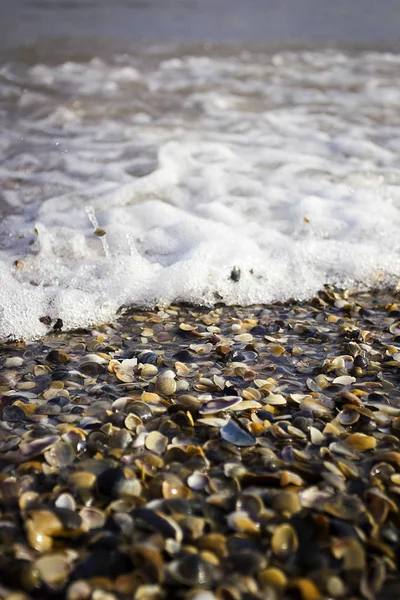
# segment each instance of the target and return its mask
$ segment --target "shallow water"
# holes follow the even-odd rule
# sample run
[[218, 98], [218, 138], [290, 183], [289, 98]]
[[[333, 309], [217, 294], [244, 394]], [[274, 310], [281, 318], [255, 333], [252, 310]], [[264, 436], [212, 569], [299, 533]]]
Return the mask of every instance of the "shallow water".
[[[256, 3], [245, 21], [225, 3], [216, 3], [215, 20], [205, 5], [174, 2], [167, 18], [158, 4], [119, 3], [111, 15], [108, 3], [69, 4], [25, 1], [6, 11], [1, 27], [15, 25], [13, 39], [3, 36], [0, 72], [0, 165], [2, 221], [0, 227], [0, 336], [37, 337], [47, 330], [40, 317], [61, 318], [67, 328], [110, 319], [122, 304], [154, 305], [177, 301], [251, 304], [311, 296], [327, 282], [358, 287], [395, 283], [400, 273], [400, 170], [398, 166], [400, 131], [398, 80], [400, 57], [394, 48], [380, 49], [381, 34], [394, 43], [389, 34], [398, 14], [387, 2], [386, 19], [375, 21], [375, 38], [368, 37], [367, 25], [374, 9], [351, 14], [325, 7], [324, 26], [318, 27], [320, 11], [310, 12], [310, 3], [301, 4], [308, 15], [307, 27], [298, 19], [299, 39], [307, 39], [307, 48], [294, 47], [288, 23], [296, 17], [289, 4]], [[269, 24], [279, 14], [281, 43], [266, 29], [261, 40], [261, 13]], [[336, 24], [336, 39], [344, 43], [332, 46], [319, 41], [330, 36], [325, 23]], [[371, 49], [349, 49], [352, 27], [363, 34], [351, 41], [369, 43]], [[178, 33], [174, 28], [178, 22], [186, 24]], [[231, 23], [236, 14], [239, 30]], [[151, 31], [160, 40], [155, 46]]]
[[399, 42], [400, 14], [397, 0], [334, 0], [254, 0], [131, 0], [28, 0], [0, 0], [1, 15], [0, 26], [1, 37], [0, 45], [36, 44], [44, 39], [65, 36], [75, 47], [78, 40], [97, 40], [101, 46], [107, 40], [126, 42], [138, 40], [149, 42], [207, 42], [221, 43], [278, 42], [283, 45], [292, 42], [310, 43], [331, 41], [351, 44], [364, 43], [371, 47], [377, 44], [390, 44]]

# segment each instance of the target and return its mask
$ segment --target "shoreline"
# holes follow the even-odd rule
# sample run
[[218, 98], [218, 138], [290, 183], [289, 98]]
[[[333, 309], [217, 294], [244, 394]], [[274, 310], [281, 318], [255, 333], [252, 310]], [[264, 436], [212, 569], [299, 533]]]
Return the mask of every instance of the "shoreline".
[[205, 600], [349, 597], [370, 599], [396, 597], [400, 584], [396, 576], [399, 541], [398, 498], [400, 491], [400, 395], [397, 389], [400, 360], [400, 312], [397, 293], [386, 291], [347, 293], [328, 286], [312, 300], [253, 307], [217, 307], [212, 309], [178, 306], [159, 311], [127, 310], [114, 322], [88, 330], [52, 333], [35, 342], [8, 342], [0, 344], [0, 398], [2, 414], [0, 425], [0, 492], [2, 560], [0, 564], [0, 597], [13, 599], [12, 592], [22, 592], [21, 598], [191, 599]]

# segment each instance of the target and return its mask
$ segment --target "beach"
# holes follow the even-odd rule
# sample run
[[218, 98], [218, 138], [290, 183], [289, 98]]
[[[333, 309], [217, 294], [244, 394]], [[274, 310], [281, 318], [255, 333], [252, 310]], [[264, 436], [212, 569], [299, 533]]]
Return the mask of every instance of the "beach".
[[397, 600], [399, 594], [400, 397], [399, 392], [400, 344], [400, 178], [399, 13], [396, 1], [248, 0], [147, 0], [70, 0], [0, 0], [0, 600]]
[[202, 599], [251, 598], [396, 598], [399, 590], [397, 577], [400, 407], [398, 388], [400, 324], [397, 294], [387, 292], [353, 293], [327, 287], [309, 302], [291, 302], [245, 308], [218, 306], [212, 309], [178, 306], [152, 311], [128, 310], [114, 322], [91, 329], [63, 333], [61, 324], [37, 343], [9, 342], [1, 345], [1, 525], [2, 555], [0, 596], [6, 598]]

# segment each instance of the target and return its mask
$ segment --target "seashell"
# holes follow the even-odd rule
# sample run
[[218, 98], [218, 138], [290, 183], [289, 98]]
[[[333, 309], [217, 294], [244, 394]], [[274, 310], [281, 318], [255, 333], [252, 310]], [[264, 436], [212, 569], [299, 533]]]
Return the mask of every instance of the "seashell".
[[274, 394], [270, 393], [266, 398], [264, 398], [263, 402], [268, 405], [275, 406], [282, 406], [287, 404], [287, 400], [282, 395], [278, 394]]
[[399, 336], [400, 334], [400, 322], [395, 321], [395, 322], [390, 325], [389, 328], [390, 333], [391, 333], [396, 336]]
[[322, 390], [326, 388], [330, 385], [330, 381], [324, 374], [320, 374], [315, 377], [315, 382], [319, 388], [320, 389]]
[[252, 410], [256, 410], [262, 407], [262, 404], [253, 400], [247, 400], [243, 401], [237, 405], [234, 406], [230, 409], [234, 412], [238, 412]]
[[221, 428], [225, 426], [228, 422], [228, 419], [216, 417], [208, 417], [206, 418], [201, 418], [196, 420], [196, 425], [200, 424], [213, 427]]
[[187, 488], [182, 481], [178, 476], [171, 473], [167, 473], [163, 475], [163, 480], [161, 486], [162, 494], [163, 498], [167, 499], [182, 498], [188, 498], [189, 492]]
[[231, 268], [230, 278], [231, 280], [236, 283], [240, 280], [241, 274], [241, 270], [239, 267], [235, 266]]
[[358, 411], [351, 408], [346, 408], [340, 412], [337, 417], [339, 421], [342, 425], [353, 425], [359, 420], [360, 416], [360, 415]]
[[301, 598], [301, 600], [321, 600], [322, 596], [314, 582], [308, 578], [296, 578], [291, 580], [287, 588], [295, 593], [296, 593], [296, 597]]
[[195, 553], [193, 554], [189, 554], [180, 559], [172, 561], [168, 566], [168, 573], [173, 580], [180, 584], [188, 587], [203, 586], [207, 587], [212, 584], [215, 576], [215, 567], [201, 558], [199, 554]]
[[149, 450], [158, 454], [162, 454], [166, 450], [168, 443], [168, 438], [157, 431], [151, 431], [147, 436], [145, 442], [145, 447]]
[[300, 406], [300, 410], [309, 410], [317, 416], [332, 415], [332, 411], [330, 407], [310, 396], [308, 396], [302, 400], [301, 399]]
[[35, 561], [34, 566], [38, 572], [40, 579], [48, 585], [52, 590], [59, 590], [63, 588], [67, 579], [72, 569], [70, 562], [66, 554], [62, 553], [56, 554], [55, 553], [41, 556]]
[[193, 326], [189, 324], [185, 323], [180, 323], [179, 328], [179, 329], [183, 331], [188, 332], [196, 331], [198, 328], [197, 326]]
[[136, 431], [137, 427], [143, 423], [141, 418], [137, 416], [137, 415], [133, 413], [129, 413], [125, 419], [124, 422], [125, 427], [130, 431]]
[[161, 402], [161, 397], [157, 394], [153, 392], [149, 392], [143, 391], [140, 398], [142, 402], [147, 403], [157, 404]]
[[[137, 586], [133, 599], [134, 600], [163, 600], [164, 595], [162, 590], [160, 586], [156, 584], [145, 584]], [[112, 599], [105, 598], [105, 600], [114, 600], [114, 596]]]
[[144, 351], [139, 354], [137, 358], [139, 363], [146, 364], [151, 364], [157, 366], [158, 360], [158, 355], [155, 353], [151, 351]]
[[10, 422], [15, 423], [15, 422], [24, 421], [26, 417], [24, 412], [19, 406], [15, 405], [5, 406], [2, 411], [2, 420], [6, 422]]
[[238, 396], [223, 396], [223, 397], [212, 400], [204, 403], [199, 409], [199, 413], [204, 415], [211, 414], [226, 410], [235, 406], [242, 402], [242, 398]]
[[258, 389], [249, 387], [249, 388], [244, 389], [242, 393], [242, 396], [244, 400], [252, 401], [256, 401], [261, 400], [263, 396], [262, 395], [260, 391]]
[[79, 366], [79, 371], [85, 375], [92, 377], [96, 376], [104, 371], [103, 363], [104, 361], [101, 362], [93, 360], [86, 360], [81, 362]]
[[78, 512], [82, 520], [82, 526], [85, 531], [88, 531], [92, 529], [100, 529], [105, 526], [106, 518], [106, 514], [102, 511], [94, 507], [84, 507]]
[[290, 394], [289, 396], [292, 401], [298, 404], [300, 404], [304, 399], [311, 398], [311, 396], [307, 394], [303, 394], [295, 393], [294, 394]]
[[198, 491], [203, 490], [207, 486], [209, 481], [208, 477], [204, 474], [198, 471], [194, 471], [187, 479], [187, 483], [189, 487], [193, 490]]
[[24, 362], [23, 358], [18, 356], [12, 356], [14, 357], [9, 357], [5, 359], [4, 363], [4, 367], [7, 368], [17, 368], [22, 366]]
[[115, 375], [118, 380], [124, 383], [131, 383], [135, 380], [134, 379], [133, 375], [122, 370], [123, 369], [117, 369], [119, 370], [115, 370]]
[[237, 421], [232, 418], [220, 429], [220, 435], [223, 440], [232, 444], [239, 447], [245, 447], [253, 445], [256, 443], [256, 438], [248, 432], [246, 428], [238, 421]]
[[72, 464], [75, 458], [75, 454], [72, 446], [63, 441], [58, 441], [47, 450], [43, 453], [46, 461], [50, 466], [58, 468], [64, 467], [68, 465]]
[[375, 449], [377, 443], [375, 438], [371, 436], [366, 435], [362, 433], [357, 432], [349, 435], [345, 441], [354, 449], [363, 452], [368, 450]]
[[341, 385], [346, 386], [356, 382], [356, 378], [348, 375], [342, 375], [344, 376], [335, 377], [337, 378], [333, 379], [332, 383], [336, 385]]
[[272, 550], [275, 555], [282, 558], [287, 556], [295, 552], [298, 548], [299, 544], [297, 535], [294, 529], [291, 525], [287, 524], [282, 524], [277, 527], [274, 532], [272, 537], [271, 544]]
[[39, 498], [39, 494], [37, 492], [31, 491], [27, 491], [22, 493], [19, 497], [18, 501], [18, 505], [21, 511], [25, 511], [27, 510], [34, 505], [38, 503]]
[[181, 528], [177, 522], [165, 515], [147, 508], [139, 508], [132, 511], [131, 515], [136, 523], [137, 527], [143, 528], [159, 534], [165, 538], [169, 539], [173, 539], [180, 544], [183, 538], [183, 533]]
[[400, 416], [400, 408], [395, 406], [391, 404], [387, 404], [383, 402], [373, 402], [367, 401], [365, 405], [373, 407], [379, 411], [387, 414], [394, 417]]
[[69, 584], [68, 587], [67, 596], [68, 600], [86, 600], [90, 598], [92, 590], [91, 586], [87, 582], [83, 580], [78, 580]]
[[124, 470], [119, 467], [112, 467], [104, 470], [97, 478], [96, 487], [99, 494], [103, 496], [117, 498], [121, 497], [122, 489], [124, 484], [126, 480], [126, 476]]
[[171, 371], [165, 371], [164, 373], [159, 375], [156, 380], [155, 387], [155, 392], [163, 396], [169, 396], [173, 395], [176, 391], [176, 382], [174, 378], [175, 374]]
[[72, 520], [64, 523], [58, 514], [50, 510], [44, 509], [31, 509], [28, 513], [28, 519], [25, 523], [25, 526], [29, 543], [32, 548], [40, 552], [46, 551], [52, 547], [52, 536], [61, 536], [65, 533], [68, 535], [72, 534], [74, 529], [78, 532], [80, 530], [81, 520], [77, 514], [71, 511], [64, 510], [64, 515], [73, 516]]
[[309, 378], [306, 380], [306, 384], [309, 390], [310, 390], [317, 393], [320, 391], [320, 387], [319, 386], [313, 379]]
[[137, 358], [132, 358], [130, 359], [125, 359], [121, 361], [120, 366], [115, 368], [115, 371], [119, 369], [123, 371], [128, 374], [133, 375], [135, 369], [137, 365]]
[[273, 509], [281, 513], [289, 518], [294, 514], [300, 511], [302, 507], [301, 502], [299, 496], [296, 492], [283, 490], [283, 491], [279, 492], [273, 501]]
[[253, 341], [253, 335], [250, 333], [242, 333], [234, 336], [234, 341], [239, 342], [245, 343], [249, 343]]
[[[136, 544], [132, 547], [131, 554], [135, 567], [140, 569], [149, 580], [149, 581], [154, 582], [162, 583], [165, 577], [164, 560], [158, 548], [149, 543], [139, 543], [141, 544]], [[143, 600], [146, 600], [152, 597], [147, 595], [143, 596]], [[135, 598], [136, 600], [137, 593], [136, 592]]]
[[214, 346], [210, 343], [207, 343], [203, 344], [192, 344], [189, 346], [190, 350], [191, 350], [197, 354], [202, 355], [208, 354], [212, 351], [213, 347]]
[[154, 335], [154, 333], [152, 329], [148, 328], [143, 328], [141, 334], [142, 337], [145, 338], [152, 338]]
[[69, 510], [74, 511], [76, 510], [76, 502], [74, 497], [69, 493], [62, 493], [57, 499], [55, 503], [55, 507], [56, 506], [59, 508], [65, 508]]
[[316, 445], [321, 445], [324, 441], [326, 439], [323, 433], [315, 427], [311, 426], [309, 430], [310, 432], [310, 438], [312, 443]]
[[344, 563], [343, 565], [344, 571], [364, 571], [366, 564], [366, 558], [365, 551], [359, 541], [353, 538], [343, 538], [335, 541], [332, 545], [332, 554], [339, 559], [343, 559]]
[[96, 476], [92, 473], [85, 471], [78, 471], [78, 472], [71, 474], [68, 479], [68, 487], [72, 493], [78, 497], [80, 501], [84, 504], [93, 502], [93, 493], [92, 491], [95, 485], [96, 481]]
[[34, 457], [42, 455], [45, 451], [49, 449], [59, 440], [59, 436], [46, 436], [46, 437], [35, 439], [31, 441], [21, 443], [19, 449], [19, 453], [24, 460], [28, 460]]
[[279, 592], [283, 592], [287, 585], [288, 580], [284, 572], [280, 569], [276, 567], [268, 567], [259, 573], [258, 577], [261, 587], [273, 588]]
[[129, 402], [126, 407], [126, 412], [131, 413], [135, 415], [140, 418], [143, 423], [147, 423], [153, 416], [153, 411], [151, 407], [145, 402], [137, 400], [137, 401]]
[[252, 520], [247, 512], [243, 511], [237, 511], [228, 515], [227, 520], [228, 525], [235, 531], [248, 534], [259, 534], [260, 530], [260, 524]]
[[152, 377], [158, 373], [158, 369], [157, 366], [150, 364], [145, 364], [141, 366], [140, 371], [140, 375], [143, 377]]
[[337, 598], [342, 598], [346, 596], [348, 591], [346, 586], [343, 580], [339, 576], [335, 575], [329, 575], [329, 576], [326, 582], [326, 588], [330, 596]]
[[113, 373], [120, 368], [120, 363], [119, 361], [115, 359], [111, 359], [108, 364], [107, 368], [108, 372]]

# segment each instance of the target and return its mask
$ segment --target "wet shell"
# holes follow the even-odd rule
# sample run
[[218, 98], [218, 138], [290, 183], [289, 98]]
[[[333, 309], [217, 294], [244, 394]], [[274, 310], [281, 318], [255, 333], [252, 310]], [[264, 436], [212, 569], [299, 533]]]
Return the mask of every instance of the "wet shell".
[[234, 530], [238, 532], [252, 534], [258, 534], [260, 530], [260, 524], [252, 520], [249, 516], [247, 512], [243, 511], [237, 511], [230, 514], [227, 518], [228, 525]]
[[273, 509], [279, 512], [288, 517], [290, 517], [301, 510], [301, 502], [298, 494], [292, 491], [285, 491], [287, 490], [281, 492], [274, 498], [273, 503]]
[[299, 544], [297, 535], [294, 529], [291, 525], [287, 524], [283, 524], [278, 526], [275, 530], [273, 534], [271, 543], [272, 549], [275, 555], [281, 557], [285, 557], [295, 552], [298, 548]]
[[339, 413], [338, 418], [339, 422], [343, 425], [347, 426], [348, 425], [353, 425], [359, 420], [360, 416], [359, 412], [356, 410], [350, 408], [346, 408]]

